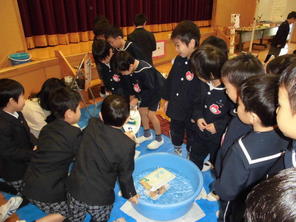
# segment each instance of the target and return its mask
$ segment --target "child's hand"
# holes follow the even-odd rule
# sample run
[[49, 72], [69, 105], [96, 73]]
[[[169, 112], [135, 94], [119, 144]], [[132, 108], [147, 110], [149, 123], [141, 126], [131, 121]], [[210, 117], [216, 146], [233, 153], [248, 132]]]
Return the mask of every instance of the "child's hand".
[[132, 131], [129, 131], [125, 132], [125, 134], [126, 135], [131, 139], [134, 141], [136, 141], [136, 139], [135, 135]]
[[35, 151], [39, 148], [36, 146], [35, 146], [33, 147], [33, 151]]
[[140, 196], [141, 195], [137, 194], [136, 195], [130, 198], [129, 201], [132, 203], [137, 204], [138, 202], [138, 200]]
[[197, 125], [202, 132], [204, 131], [205, 128], [206, 130], [207, 125], [206, 121], [202, 118], [197, 120]]
[[211, 123], [207, 125], [205, 129], [211, 133], [214, 134], [216, 134], [216, 131], [214, 123]]
[[138, 103], [138, 99], [136, 97], [132, 97], [131, 99], [130, 97], [130, 105], [131, 109], [135, 109], [136, 108]]

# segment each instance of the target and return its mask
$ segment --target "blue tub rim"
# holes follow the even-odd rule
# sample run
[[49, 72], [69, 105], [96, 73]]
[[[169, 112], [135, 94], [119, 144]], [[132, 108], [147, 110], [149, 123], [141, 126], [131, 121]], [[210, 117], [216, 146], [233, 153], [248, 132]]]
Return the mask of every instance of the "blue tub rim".
[[187, 163], [197, 169], [198, 175], [199, 178], [201, 182], [199, 184], [196, 190], [192, 196], [192, 197], [182, 201], [176, 203], [168, 204], [162, 205], [164, 204], [157, 204], [144, 201], [146, 200], [139, 199], [139, 203], [137, 204], [143, 204], [151, 207], [166, 208], [175, 207], [181, 205], [190, 203], [194, 201], [197, 197], [201, 191], [203, 186], [203, 177], [201, 172], [197, 166], [192, 162], [189, 160], [184, 159], [184, 158], [179, 156], [175, 154], [164, 152], [156, 152], [158, 153], [154, 153], [146, 154], [137, 158], [135, 161], [135, 166], [136, 164], [136, 162], [143, 158], [148, 157], [146, 156], [165, 155], [170, 155], [174, 157], [179, 158], [185, 161], [187, 161]]

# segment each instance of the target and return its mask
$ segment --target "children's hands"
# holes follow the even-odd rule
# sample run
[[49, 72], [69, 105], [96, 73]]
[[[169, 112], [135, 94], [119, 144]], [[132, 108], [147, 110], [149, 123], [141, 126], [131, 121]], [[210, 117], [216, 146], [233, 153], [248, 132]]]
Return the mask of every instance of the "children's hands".
[[131, 97], [130, 100], [130, 105], [131, 109], [135, 109], [136, 108], [138, 103], [138, 99], [135, 97]]
[[208, 123], [205, 129], [211, 133], [214, 134], [216, 134], [216, 129], [214, 123], [210, 123], [209, 125]]
[[135, 135], [132, 131], [129, 131], [125, 132], [125, 134], [126, 135], [131, 139], [134, 141], [136, 141], [136, 139]]
[[36, 146], [35, 146], [33, 147], [33, 151], [35, 151], [39, 148]]
[[204, 131], [205, 128], [206, 130], [207, 125], [206, 121], [202, 118], [201, 118], [197, 120], [197, 125], [202, 132]]
[[138, 200], [140, 196], [141, 195], [137, 194], [136, 195], [130, 198], [129, 201], [132, 203], [137, 204], [138, 202]]

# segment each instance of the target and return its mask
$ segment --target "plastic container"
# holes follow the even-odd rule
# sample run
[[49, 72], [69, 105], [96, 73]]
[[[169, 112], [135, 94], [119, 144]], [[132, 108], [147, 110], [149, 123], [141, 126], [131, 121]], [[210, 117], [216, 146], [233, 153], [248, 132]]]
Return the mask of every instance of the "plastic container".
[[12, 65], [24, 64], [25, 63], [31, 62], [31, 55], [28, 53], [14, 53], [16, 54], [12, 54], [8, 56], [9, 60], [10, 60]]
[[187, 213], [191, 208], [196, 198], [199, 194], [203, 186], [203, 179], [202, 174], [195, 164], [188, 160], [180, 157], [174, 154], [164, 153], [159, 152], [157, 153], [147, 154], [140, 157], [136, 159], [135, 164], [134, 177], [144, 171], [156, 167], [154, 168], [160, 167], [172, 169], [183, 173], [181, 175], [191, 180], [195, 193], [187, 199], [182, 201], [171, 204], [154, 204], [141, 199], [138, 204], [133, 205], [136, 210], [144, 216], [151, 219], [164, 221], [167, 220], [172, 220], [180, 217]]

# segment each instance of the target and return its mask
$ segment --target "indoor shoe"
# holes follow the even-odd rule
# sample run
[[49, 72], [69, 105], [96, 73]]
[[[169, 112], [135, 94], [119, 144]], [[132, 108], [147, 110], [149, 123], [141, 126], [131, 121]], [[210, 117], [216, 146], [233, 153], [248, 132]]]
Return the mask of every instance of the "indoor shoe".
[[153, 138], [152, 133], [149, 137], [141, 136], [136, 138], [136, 143], [139, 144], [143, 143], [143, 142], [148, 140], [152, 140]]
[[156, 140], [152, 141], [147, 147], [148, 149], [153, 150], [158, 149], [164, 142], [163, 138], [160, 142]]
[[0, 208], [0, 220], [1, 222], [4, 221], [13, 214], [15, 213], [18, 208], [21, 204], [23, 200], [21, 197], [17, 196], [13, 197], [11, 197], [6, 204], [2, 205]]

